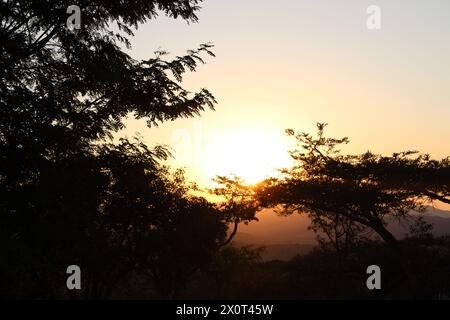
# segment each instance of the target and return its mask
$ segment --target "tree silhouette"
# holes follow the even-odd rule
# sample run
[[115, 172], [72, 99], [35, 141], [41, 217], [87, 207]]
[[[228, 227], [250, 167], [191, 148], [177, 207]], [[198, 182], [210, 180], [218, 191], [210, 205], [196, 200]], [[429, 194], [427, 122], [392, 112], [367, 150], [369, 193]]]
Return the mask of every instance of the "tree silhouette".
[[[198, 63], [203, 63], [202, 54], [213, 55], [209, 43], [169, 61], [163, 59], [168, 52], [160, 51], [152, 58], [138, 62], [123, 51], [122, 47], [130, 47], [129, 37], [133, 35], [132, 28], [161, 14], [191, 22], [197, 21], [198, 0], [146, 1], [82, 1], [77, 3], [82, 13], [81, 30], [69, 30], [66, 25], [68, 1], [2, 1], [0, 23], [0, 199], [0, 250], [6, 259], [0, 263], [0, 295], [8, 297], [62, 297], [71, 294], [77, 297], [106, 298], [134, 272], [149, 273], [163, 296], [172, 297], [180, 290], [188, 275], [205, 263], [225, 237], [226, 225], [217, 208], [205, 200], [187, 195], [189, 186], [181, 173], [169, 174], [170, 170], [157, 163], [170, 155], [164, 147], [149, 148], [140, 141], [123, 140], [118, 144], [107, 143], [113, 134], [124, 127], [124, 116], [146, 119], [149, 126], [155, 126], [168, 120], [199, 115], [205, 109], [214, 107], [215, 99], [207, 89], [192, 94], [181, 86], [183, 73], [196, 70]], [[74, 294], [65, 292], [65, 269], [70, 264], [80, 264], [83, 276], [82, 292]]]
[[411, 273], [409, 263], [399, 242], [387, 228], [388, 220], [404, 221], [412, 218], [411, 212], [423, 210], [430, 200], [439, 200], [446, 203], [448, 199], [449, 173], [450, 168], [448, 159], [440, 160], [433, 160], [427, 155], [418, 155], [414, 152], [397, 153], [390, 157], [385, 157], [368, 152], [360, 155], [343, 155], [338, 147], [349, 142], [348, 138], [335, 139], [325, 137], [324, 132], [326, 124], [317, 124], [318, 133], [316, 137], [306, 133], [297, 134], [292, 130], [286, 130], [289, 135], [295, 137], [299, 147], [289, 153], [297, 164], [292, 168], [283, 170], [284, 178], [267, 180], [258, 187], [257, 196], [262, 206], [273, 207], [281, 205], [283, 214], [291, 214], [295, 212], [306, 212], [311, 218], [312, 228], [321, 231], [329, 237], [337, 248], [340, 239], [351, 239], [363, 229], [372, 230], [382, 238], [394, 251], [397, 259], [407, 275]]
[[316, 138], [306, 133], [296, 134], [292, 130], [288, 130], [288, 134], [295, 137], [299, 143], [299, 148], [290, 152], [296, 163], [292, 169], [284, 169], [285, 179], [271, 181], [260, 188], [259, 194], [263, 203], [267, 205], [283, 204], [286, 213], [299, 212], [306, 212], [313, 216], [313, 222], [339, 215], [356, 223], [370, 228], [395, 249], [398, 245], [396, 239], [385, 227], [387, 215], [400, 219], [408, 215], [411, 210], [420, 209], [420, 202], [414, 197], [414, 193], [407, 190], [387, 190], [377, 183], [373, 183], [368, 177], [360, 172], [353, 156], [340, 155], [338, 145], [349, 143], [347, 138], [337, 139], [324, 137], [325, 124], [318, 124], [318, 134]]
[[256, 214], [261, 208], [255, 198], [256, 194], [252, 187], [245, 184], [241, 178], [234, 176], [235, 177], [217, 176], [214, 180], [219, 186], [209, 192], [213, 194], [221, 197], [222, 201], [218, 203], [220, 209], [228, 224], [232, 225], [232, 231], [227, 240], [220, 245], [223, 246], [227, 246], [232, 241], [238, 230], [239, 223], [243, 223], [247, 224], [252, 221], [258, 221]]
[[385, 188], [393, 191], [398, 190], [408, 191], [412, 193], [417, 197], [432, 202], [441, 202], [446, 204], [450, 204], [450, 160], [448, 157], [441, 160], [432, 159], [428, 154], [421, 154], [416, 151], [408, 151], [394, 154], [388, 157], [374, 154], [368, 152], [360, 156], [357, 163], [360, 174], [370, 175], [372, 180], [381, 185]]

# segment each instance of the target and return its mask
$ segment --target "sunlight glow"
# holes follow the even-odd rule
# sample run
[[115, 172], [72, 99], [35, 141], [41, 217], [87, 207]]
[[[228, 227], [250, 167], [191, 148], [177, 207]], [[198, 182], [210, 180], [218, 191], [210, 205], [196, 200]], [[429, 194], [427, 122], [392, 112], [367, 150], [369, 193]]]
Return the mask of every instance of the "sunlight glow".
[[205, 173], [210, 180], [217, 175], [233, 175], [241, 177], [246, 183], [253, 184], [258, 182], [266, 178], [277, 175], [279, 169], [289, 166], [292, 160], [287, 152], [288, 149], [286, 141], [278, 134], [262, 129], [236, 129], [225, 134], [215, 143], [210, 145], [206, 148], [203, 162]]

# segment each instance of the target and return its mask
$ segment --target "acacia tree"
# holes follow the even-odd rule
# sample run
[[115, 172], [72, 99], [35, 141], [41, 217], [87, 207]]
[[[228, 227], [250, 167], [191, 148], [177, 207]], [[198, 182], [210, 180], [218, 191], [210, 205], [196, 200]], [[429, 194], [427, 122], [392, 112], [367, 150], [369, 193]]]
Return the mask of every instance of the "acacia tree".
[[428, 202], [440, 202], [446, 204], [450, 204], [450, 158], [446, 158], [439, 160], [433, 159], [427, 154], [421, 154], [416, 151], [409, 151], [392, 154], [392, 156], [384, 156], [375, 154], [368, 152], [356, 158], [357, 169], [363, 174], [370, 177], [371, 180], [387, 189], [392, 191], [401, 190], [408, 191], [414, 194], [417, 198], [421, 198]]
[[431, 201], [441, 201], [447, 203], [449, 194], [450, 176], [449, 159], [433, 160], [427, 155], [410, 152], [397, 153], [389, 157], [373, 154], [369, 152], [359, 155], [345, 155], [338, 149], [349, 142], [348, 138], [337, 139], [324, 137], [325, 124], [317, 124], [318, 132], [316, 138], [307, 133], [296, 134], [293, 130], [287, 130], [288, 134], [296, 138], [299, 146], [290, 153], [296, 163], [295, 167], [283, 170], [284, 177], [277, 179], [270, 179], [261, 184], [255, 192], [262, 206], [271, 207], [283, 206], [281, 212], [285, 214], [302, 213], [310, 214], [313, 229], [323, 231], [330, 239], [337, 250], [341, 239], [346, 240], [358, 235], [361, 230], [371, 230], [377, 234], [393, 249], [399, 265], [403, 270], [413, 294], [417, 293], [421, 286], [416, 283], [417, 278], [414, 274], [415, 265], [409, 258], [400, 242], [389, 232], [387, 225], [390, 220], [402, 221], [413, 218], [412, 211], [423, 211]]
[[[339, 146], [350, 142], [347, 138], [337, 139], [324, 137], [325, 124], [318, 124], [318, 133], [316, 138], [307, 133], [296, 134], [293, 130], [287, 130], [288, 134], [295, 137], [298, 142], [298, 148], [289, 152], [297, 164], [292, 168], [283, 170], [284, 178], [269, 180], [258, 188], [258, 197], [264, 206], [270, 206], [283, 205], [284, 214], [291, 214], [295, 212], [303, 212], [308, 214], [312, 217], [313, 228], [330, 228], [329, 221], [336, 221], [336, 216], [345, 223], [338, 232], [345, 231], [342, 227], [347, 226], [352, 233], [355, 227], [365, 227], [374, 231], [400, 255], [399, 243], [386, 227], [388, 217], [395, 219], [407, 219], [412, 210], [420, 211], [423, 207], [424, 202], [415, 191], [408, 188], [388, 188], [383, 184], [373, 178], [370, 171], [363, 170], [363, 164], [368, 154], [357, 156], [340, 154]], [[331, 227], [339, 227], [335, 223]]]
[[[133, 28], [161, 14], [195, 23], [200, 0], [80, 1], [82, 22], [79, 31], [66, 28], [67, 10], [72, 1], [1, 1], [0, 11], [0, 246], [5, 258], [0, 263], [2, 296], [56, 297], [65, 287], [65, 268], [70, 264], [81, 264], [83, 269], [84, 293], [86, 297], [106, 297], [111, 293], [112, 287], [138, 266], [142, 267], [148, 256], [136, 262], [138, 244], [148, 235], [149, 227], [160, 240], [181, 228], [172, 227], [183, 208], [192, 213], [198, 208], [208, 216], [217, 213], [199, 200], [187, 197], [185, 187], [176, 190], [168, 186], [179, 181], [166, 175], [158, 162], [169, 155], [163, 147], [149, 148], [139, 142], [124, 140], [118, 145], [107, 144], [107, 139], [124, 127], [124, 116], [146, 119], [149, 126], [183, 117], [194, 117], [207, 108], [213, 108], [216, 101], [207, 89], [192, 94], [181, 86], [183, 73], [195, 70], [203, 54], [212, 55], [210, 43], [168, 61], [164, 59], [166, 52], [157, 52], [155, 56], [138, 62], [123, 51], [121, 47], [130, 47], [129, 37], [133, 36]], [[222, 230], [215, 215], [198, 224], [204, 229], [215, 226], [208, 237], [207, 252], [222, 239]], [[161, 207], [164, 202], [170, 207]]]

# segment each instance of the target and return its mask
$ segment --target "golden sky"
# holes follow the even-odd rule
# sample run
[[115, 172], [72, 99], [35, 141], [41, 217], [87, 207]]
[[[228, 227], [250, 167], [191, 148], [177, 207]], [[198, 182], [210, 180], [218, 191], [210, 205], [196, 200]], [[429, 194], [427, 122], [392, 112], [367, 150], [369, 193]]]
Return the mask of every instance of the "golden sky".
[[155, 50], [164, 49], [175, 55], [180, 55], [202, 43], [212, 41], [215, 45], [216, 58], [206, 58], [207, 64], [200, 67], [196, 73], [187, 75], [183, 85], [193, 91], [206, 86], [219, 101], [215, 112], [208, 111], [198, 118], [180, 120], [164, 124], [157, 128], [147, 129], [144, 121], [129, 120], [127, 130], [120, 134], [130, 136], [139, 131], [149, 144], [161, 143], [171, 145], [175, 150], [173, 165], [186, 167], [190, 178], [206, 186], [214, 175], [232, 173], [241, 175], [251, 183], [274, 173], [274, 169], [291, 164], [287, 152], [293, 141], [283, 133], [286, 128], [314, 133], [315, 122], [327, 122], [329, 135], [337, 137], [348, 136], [351, 140], [347, 152], [363, 152], [369, 150], [383, 154], [412, 149], [428, 153], [439, 158], [450, 155], [450, 89], [450, 1], [431, 0], [427, 1], [381, 0], [376, 3], [381, 8], [382, 30], [368, 30], [366, 26], [367, 15], [366, 10], [373, 1], [357, 0], [340, 1], [330, 0], [304, 1], [290, 0], [270, 1], [248, 0], [206, 0], [199, 15], [199, 23], [188, 25], [184, 22], [161, 17], [140, 27], [132, 41], [131, 55], [138, 59], [150, 58]]

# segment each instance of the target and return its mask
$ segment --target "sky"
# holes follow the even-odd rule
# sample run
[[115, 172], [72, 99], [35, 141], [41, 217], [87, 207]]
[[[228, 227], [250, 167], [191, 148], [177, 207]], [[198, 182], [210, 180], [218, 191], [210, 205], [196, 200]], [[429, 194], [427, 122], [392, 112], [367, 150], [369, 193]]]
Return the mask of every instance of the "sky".
[[[168, 50], [173, 56], [180, 55], [202, 43], [214, 42], [216, 58], [206, 57], [206, 65], [201, 65], [195, 73], [187, 74], [182, 85], [193, 92], [205, 87], [213, 93], [218, 101], [215, 111], [206, 111], [200, 117], [165, 123], [157, 128], [146, 128], [145, 121], [128, 120], [127, 129], [119, 134], [131, 137], [138, 131], [150, 145], [158, 143], [172, 146], [174, 151], [173, 165], [187, 168], [188, 177], [204, 186], [210, 185], [210, 179], [217, 174], [238, 174], [251, 183], [273, 174], [277, 168], [289, 166], [291, 162], [287, 150], [293, 147], [293, 141], [283, 133], [286, 128], [315, 133], [315, 122], [329, 122], [327, 134], [334, 137], [348, 136], [352, 143], [344, 150], [355, 154], [369, 150], [377, 153], [390, 154], [397, 151], [418, 150], [439, 158], [450, 155], [450, 24], [450, 0], [407, 0], [316, 0], [312, 1], [292, 0], [206, 0], [198, 14], [199, 22], [191, 24], [162, 16], [139, 27], [131, 41], [133, 47], [128, 53], [136, 59], [150, 58], [157, 49]], [[368, 30], [366, 23], [369, 16], [366, 11], [370, 5], [377, 5], [381, 10], [381, 30]]]

